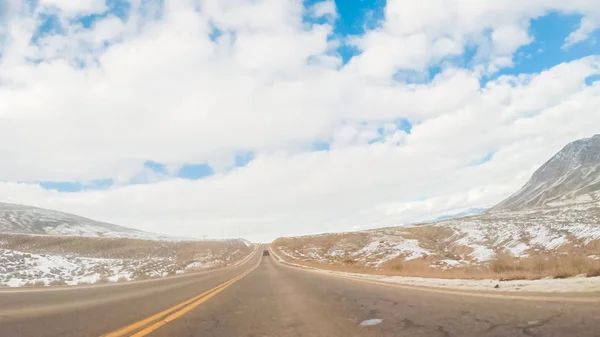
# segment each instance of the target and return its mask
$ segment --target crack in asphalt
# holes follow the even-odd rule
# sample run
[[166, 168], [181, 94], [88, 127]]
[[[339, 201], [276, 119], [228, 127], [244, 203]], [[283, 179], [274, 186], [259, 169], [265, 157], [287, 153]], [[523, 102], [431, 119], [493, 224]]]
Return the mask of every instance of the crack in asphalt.
[[500, 323], [498, 324], [491, 324], [485, 332], [488, 333], [497, 328], [504, 326], [510, 326], [513, 324], [504, 323]]
[[444, 337], [451, 337], [450, 332], [447, 331], [442, 325], [438, 325], [437, 327], [437, 331], [439, 331], [442, 335]]
[[450, 337], [451, 335], [449, 331], [445, 329], [444, 325], [426, 325], [415, 323], [412, 319], [405, 318], [400, 321], [403, 330], [407, 330], [409, 329], [428, 330], [432, 331], [442, 337]]
[[538, 333], [533, 331], [532, 329], [538, 328], [543, 326], [545, 325], [554, 319], [558, 317], [562, 316], [562, 313], [558, 313], [538, 322], [534, 324], [530, 324], [526, 326], [522, 327], [520, 327], [523, 334], [533, 337], [538, 337]]
[[405, 318], [401, 321], [400, 322], [401, 324], [403, 329], [419, 328], [423, 328], [428, 326], [424, 325], [418, 324], [411, 320], [407, 318]]

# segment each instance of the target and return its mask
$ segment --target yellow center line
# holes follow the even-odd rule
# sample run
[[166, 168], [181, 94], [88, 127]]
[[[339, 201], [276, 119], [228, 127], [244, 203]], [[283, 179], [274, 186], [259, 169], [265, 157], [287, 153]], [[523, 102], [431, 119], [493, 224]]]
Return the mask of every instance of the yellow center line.
[[[176, 311], [167, 317], [163, 319], [158, 321], [142, 330], [130, 336], [132, 337], [142, 337], [147, 335], [163, 326], [168, 323], [180, 317], [193, 309], [203, 303], [207, 301], [225, 289], [229, 286], [245, 276], [250, 273], [248, 272], [242, 275], [229, 284], [216, 290], [213, 292], [185, 307], [180, 310]], [[256, 267], [255, 268], [249, 271], [253, 271]]]
[[[163, 311], [144, 319], [104, 335], [101, 337], [122, 337], [131, 333], [137, 330], [142, 329], [136, 333], [128, 336], [135, 337], [142, 337], [154, 331], [167, 323], [172, 321], [190, 311], [199, 305], [207, 301], [214, 296], [241, 279], [256, 269], [260, 263], [260, 258], [259, 262], [251, 269], [227, 281], [222, 283], [215, 287]], [[166, 316], [166, 318], [160, 319]]]

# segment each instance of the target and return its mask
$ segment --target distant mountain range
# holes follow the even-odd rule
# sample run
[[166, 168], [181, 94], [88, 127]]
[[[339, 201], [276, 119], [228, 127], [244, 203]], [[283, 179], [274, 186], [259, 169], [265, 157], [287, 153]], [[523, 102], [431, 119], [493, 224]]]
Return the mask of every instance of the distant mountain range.
[[71, 214], [62, 212], [29, 206], [6, 203], [0, 203], [0, 233], [48, 235], [74, 236], [89, 237], [126, 238], [152, 240], [182, 240], [176, 238], [97, 221]]
[[600, 196], [600, 134], [592, 137], [575, 141], [567, 145], [537, 170], [526, 184], [518, 191], [499, 204], [490, 209], [491, 212], [520, 210], [545, 206], [559, 206], [565, 204], [597, 200]]
[[480, 214], [486, 211], [488, 209], [484, 208], [470, 208], [466, 210], [465, 211], [449, 215], [443, 215], [436, 218], [432, 221], [438, 221], [452, 219], [468, 216]]

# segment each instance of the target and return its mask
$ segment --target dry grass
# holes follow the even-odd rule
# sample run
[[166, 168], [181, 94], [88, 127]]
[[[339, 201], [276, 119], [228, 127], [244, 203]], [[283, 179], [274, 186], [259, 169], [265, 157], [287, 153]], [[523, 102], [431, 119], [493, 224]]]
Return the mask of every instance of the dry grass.
[[586, 256], [578, 255], [559, 255], [543, 254], [520, 259], [506, 255], [500, 255], [488, 265], [490, 270], [502, 279], [537, 279], [546, 277], [563, 278], [579, 275], [585, 275], [589, 277], [596, 276], [600, 276], [600, 261], [592, 259]]
[[61, 279], [57, 280], [53, 280], [48, 283], [49, 286], [66, 286], [67, 284], [65, 280]]
[[368, 243], [369, 238], [368, 235], [363, 232], [349, 232], [351, 233], [330, 234], [284, 238], [279, 238], [273, 241], [272, 246], [275, 247], [285, 247], [290, 250], [301, 250], [309, 246], [314, 248], [323, 253], [332, 249], [337, 245], [343, 245], [348, 250], [359, 249]]
[[403, 230], [413, 235], [421, 241], [432, 243], [434, 243], [438, 246], [447, 242], [449, 238], [455, 234], [453, 230], [449, 228], [440, 226], [422, 225], [418, 225], [420, 226], [409, 227]]
[[[113, 266], [118, 265], [127, 273], [132, 280], [173, 275], [178, 271], [186, 271], [189, 264], [197, 262], [210, 264], [211, 269], [223, 267], [241, 260], [250, 254], [253, 249], [240, 240], [171, 242], [128, 239], [70, 237], [0, 234], [0, 249], [4, 249], [22, 252], [20, 256], [24, 258], [31, 257], [31, 254], [68, 256], [70, 260], [77, 264], [82, 263], [81, 267], [64, 275], [62, 271], [41, 272], [35, 276], [25, 277], [24, 281], [30, 280], [25, 286], [34, 287], [44, 286], [43, 282], [34, 282], [38, 279], [42, 278], [49, 281], [59, 273], [60, 279], [53, 279], [48, 285], [65, 285], [75, 279], [88, 274], [98, 275], [100, 278], [94, 283], [109, 283], [109, 277], [114, 276]], [[85, 258], [101, 258], [114, 260], [109, 262], [88, 265], [81, 261]], [[14, 265], [3, 268], [8, 272], [14, 271]], [[128, 280], [123, 278], [117, 281], [122, 282]]]
[[336, 271], [382, 275], [453, 279], [497, 279], [502, 280], [554, 278], [563, 278], [586, 274], [587, 277], [600, 276], [600, 260], [593, 259], [583, 255], [543, 254], [525, 258], [516, 258], [506, 254], [500, 254], [493, 260], [486, 264], [474, 265], [443, 269], [431, 266], [437, 262], [434, 258], [424, 258], [407, 261], [400, 257], [386, 261], [377, 267], [373, 266], [367, 266], [347, 257], [335, 262], [329, 262], [312, 260], [308, 261], [292, 260], [286, 256], [279, 254], [282, 258], [290, 262], [297, 263], [312, 267]]
[[32, 282], [28, 282], [24, 284], [23, 283], [23, 287], [44, 287], [46, 286], [44, 281], [39, 280], [39, 281]]
[[209, 252], [216, 256], [229, 254], [237, 250], [243, 253], [239, 257], [246, 255], [252, 250], [239, 240], [217, 241], [195, 241], [173, 242], [112, 238], [97, 238], [23, 235], [3, 234], [0, 237], [0, 248], [39, 254], [75, 255], [83, 257], [129, 259], [145, 259], [149, 257], [158, 258], [174, 258], [179, 261], [194, 260], [197, 256]]
[[94, 283], [97, 284], [105, 284], [110, 282], [110, 280], [105, 276], [104, 276], [100, 278]]
[[[528, 257], [517, 258], [507, 254], [505, 245], [515, 238], [509, 237], [503, 242], [496, 242], [490, 238], [489, 242], [484, 240], [477, 243], [490, 248], [497, 255], [492, 261], [482, 262], [476, 260], [471, 255], [475, 250], [471, 247], [455, 243], [468, 234], [449, 227], [424, 224], [401, 228], [395, 227], [359, 232], [320, 235], [299, 237], [279, 238], [272, 243], [273, 250], [277, 251], [282, 248], [295, 259], [280, 253], [281, 257], [291, 262], [324, 269], [360, 273], [457, 279], [521, 279], [562, 278], [580, 275], [593, 276], [600, 276], [600, 240], [587, 241], [586, 239], [579, 239], [570, 233], [558, 232], [565, 236], [565, 243], [560, 248], [551, 250], [534, 244], [524, 252]], [[417, 240], [420, 247], [428, 250], [425, 257], [408, 261], [402, 256], [386, 261], [387, 256], [395, 253], [390, 248], [396, 242], [404, 240]], [[366, 253], [358, 251], [378, 239], [380, 243], [388, 243]], [[446, 259], [456, 261], [459, 265], [451, 266], [442, 261]], [[524, 242], [529, 242], [533, 239], [521, 233], [520, 239]], [[542, 221], [555, 215], [544, 213]], [[528, 218], [517, 219], [526, 225]], [[600, 209], [596, 211], [600, 217]]]

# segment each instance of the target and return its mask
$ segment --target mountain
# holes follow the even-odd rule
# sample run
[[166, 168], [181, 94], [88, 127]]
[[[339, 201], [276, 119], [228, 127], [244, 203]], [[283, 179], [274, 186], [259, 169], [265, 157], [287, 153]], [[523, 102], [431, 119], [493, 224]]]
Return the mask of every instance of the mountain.
[[465, 211], [454, 214], [448, 215], [443, 215], [436, 218], [432, 221], [438, 221], [452, 219], [464, 217], [474, 215], [480, 214], [486, 211], [488, 209], [484, 208], [472, 208], [465, 210]]
[[23, 205], [4, 203], [0, 203], [0, 234], [8, 233], [15, 234], [57, 235], [66, 236], [97, 237], [120, 238], [127, 238], [151, 240], [177, 240], [175, 238], [116, 225], [93, 220], [83, 217], [67, 213]]
[[579, 275], [600, 276], [600, 134], [590, 138], [578, 140], [567, 145], [537, 170], [525, 186], [501, 203], [482, 213], [460, 218], [467, 213], [440, 217], [437, 221], [414, 225], [376, 229], [358, 232], [327, 234], [290, 238], [279, 238], [272, 243], [272, 247], [280, 256], [293, 262], [321, 268], [357, 272], [389, 273], [394, 275], [461, 278], [528, 278], [563, 277]]
[[544, 206], [559, 206], [565, 204], [597, 200], [600, 196], [600, 134], [592, 137], [575, 141], [567, 145], [537, 170], [526, 184], [518, 191], [494, 207], [489, 211], [512, 211]]

